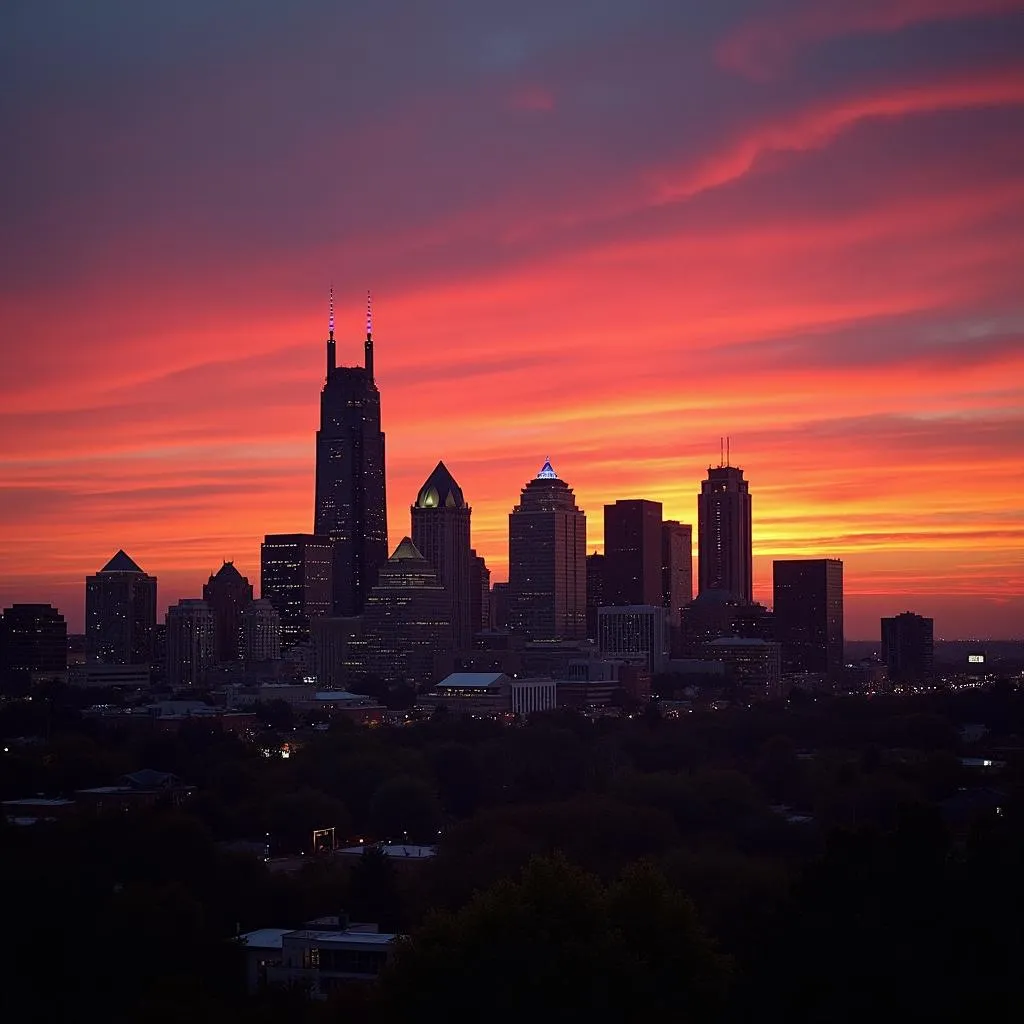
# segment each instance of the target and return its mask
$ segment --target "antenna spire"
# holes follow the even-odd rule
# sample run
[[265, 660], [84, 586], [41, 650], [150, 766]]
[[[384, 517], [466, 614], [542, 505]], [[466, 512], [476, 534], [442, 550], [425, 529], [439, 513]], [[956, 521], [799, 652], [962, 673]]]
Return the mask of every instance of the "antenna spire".
[[336, 368], [336, 347], [334, 334], [335, 324], [333, 285], [329, 288], [329, 318], [328, 322], [329, 330], [329, 334], [327, 342], [327, 375], [329, 378]]
[[368, 289], [367, 294], [366, 321], [365, 360], [365, 367], [369, 378], [372, 382], [374, 378], [373, 351], [372, 326], [372, 298], [371, 293]]
[[335, 328], [335, 312], [334, 305], [333, 286], [331, 286], [329, 292], [329, 338], [333, 341]]

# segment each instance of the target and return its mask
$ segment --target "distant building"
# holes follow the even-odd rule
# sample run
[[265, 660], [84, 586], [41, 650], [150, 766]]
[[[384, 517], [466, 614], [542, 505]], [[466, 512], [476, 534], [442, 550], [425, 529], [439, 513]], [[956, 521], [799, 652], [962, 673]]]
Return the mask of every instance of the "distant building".
[[698, 502], [698, 548], [699, 594], [710, 590], [725, 591], [741, 603], [752, 601], [752, 508], [748, 482], [743, 479], [743, 470], [727, 465], [708, 468], [708, 478], [702, 482]]
[[350, 679], [359, 672], [362, 664], [362, 650], [363, 620], [361, 616], [347, 617], [326, 617], [314, 621], [312, 629], [315, 658], [315, 672], [320, 688], [329, 690], [346, 688]]
[[[374, 355], [371, 316], [368, 301], [363, 366], [337, 366], [332, 293], [329, 323], [326, 376], [321, 395], [320, 426], [316, 436], [315, 535], [329, 538], [333, 546], [332, 598], [323, 614], [350, 616], [360, 614], [370, 589], [376, 584], [378, 572], [388, 557], [388, 543], [385, 475], [385, 436], [381, 428], [380, 395], [374, 378]], [[289, 617], [280, 609], [287, 642], [291, 640]]]
[[470, 554], [470, 624], [471, 636], [484, 630], [492, 628], [491, 605], [490, 595], [491, 587], [490, 579], [491, 575], [484, 559], [472, 548]]
[[470, 521], [472, 508], [465, 502], [463, 492], [443, 462], [439, 462], [420, 489], [411, 509], [412, 542], [434, 569], [439, 583], [444, 587], [450, 598], [454, 649], [466, 649], [470, 644], [473, 631], [472, 618]]
[[652, 605], [636, 605], [599, 608], [598, 646], [602, 657], [622, 659], [633, 662], [640, 661], [652, 672], [659, 671], [669, 656], [666, 611], [660, 603]]
[[509, 515], [509, 624], [512, 630], [528, 640], [582, 639], [585, 633], [586, 573], [586, 514], [576, 506], [572, 489], [555, 474], [550, 461], [546, 461], [537, 476], [522, 489], [520, 500]]
[[776, 638], [782, 646], [783, 671], [787, 673], [825, 673], [835, 679], [844, 668], [843, 599], [843, 562], [838, 559], [795, 559], [773, 561], [773, 609]]
[[692, 553], [692, 526], [672, 520], [662, 521], [661, 534], [661, 561], [662, 603], [666, 610], [670, 628], [679, 628], [681, 611], [693, 598]]
[[431, 681], [435, 656], [451, 649], [450, 601], [445, 590], [440, 584], [433, 569], [407, 536], [381, 569], [377, 583], [366, 600], [363, 621], [366, 672], [386, 680], [412, 680], [418, 684]]
[[68, 638], [66, 622], [61, 614], [49, 604], [15, 604], [3, 611], [0, 621], [0, 693], [13, 694], [26, 694], [32, 684], [44, 679], [66, 679], [68, 664]]
[[261, 597], [270, 601], [280, 617], [282, 649], [310, 641], [312, 620], [330, 614], [332, 606], [332, 568], [334, 560], [334, 548], [331, 540], [324, 536], [304, 534], [266, 535], [261, 548]]
[[494, 582], [491, 588], [490, 598], [491, 624], [490, 628], [498, 632], [506, 632], [509, 627], [509, 607], [510, 599], [508, 582]]
[[430, 693], [420, 700], [425, 706], [442, 707], [453, 713], [485, 716], [505, 714], [523, 716], [536, 712], [554, 709], [557, 705], [556, 683], [551, 679], [513, 679], [501, 672], [486, 673], [458, 672], [450, 675], [437, 684]]
[[598, 635], [598, 609], [607, 605], [605, 585], [605, 555], [595, 552], [586, 557], [586, 638], [596, 642]]
[[99, 572], [86, 578], [86, 597], [85, 602], [87, 662], [113, 665], [152, 665], [154, 633], [156, 623], [157, 579], [144, 572], [123, 550], [119, 550]]
[[240, 657], [247, 663], [278, 661], [281, 655], [281, 619], [277, 611], [269, 600], [263, 598], [250, 602], [241, 614]]
[[642, 499], [620, 500], [604, 506], [604, 601], [607, 606], [627, 606], [660, 605], [662, 601], [662, 506], [660, 502]]
[[759, 691], [759, 696], [776, 697], [781, 696], [781, 652], [779, 643], [752, 638], [731, 637], [712, 641], [706, 648], [708, 658], [723, 663], [737, 684], [754, 691]]
[[166, 675], [168, 684], [174, 689], [202, 684], [205, 670], [214, 663], [215, 631], [215, 619], [213, 611], [205, 601], [194, 599], [182, 599], [167, 611], [167, 654]]
[[211, 575], [203, 588], [203, 597], [213, 612], [215, 623], [215, 660], [219, 662], [236, 661], [239, 657], [241, 621], [242, 612], [253, 599], [253, 588], [247, 579], [240, 574], [231, 561], [225, 561], [216, 574]]
[[894, 617], [881, 619], [881, 658], [886, 664], [889, 682], [927, 681], [933, 674], [934, 644], [934, 629], [933, 620], [908, 611]]

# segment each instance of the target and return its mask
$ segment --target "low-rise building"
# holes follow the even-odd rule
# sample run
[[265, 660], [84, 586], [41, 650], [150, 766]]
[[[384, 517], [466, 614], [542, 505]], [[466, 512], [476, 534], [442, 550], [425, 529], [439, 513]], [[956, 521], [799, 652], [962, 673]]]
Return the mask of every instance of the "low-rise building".
[[486, 716], [499, 715], [526, 715], [538, 711], [551, 710], [557, 706], [557, 686], [552, 678], [513, 679], [501, 672], [457, 672], [449, 675], [420, 700], [426, 707], [443, 707], [454, 713]]

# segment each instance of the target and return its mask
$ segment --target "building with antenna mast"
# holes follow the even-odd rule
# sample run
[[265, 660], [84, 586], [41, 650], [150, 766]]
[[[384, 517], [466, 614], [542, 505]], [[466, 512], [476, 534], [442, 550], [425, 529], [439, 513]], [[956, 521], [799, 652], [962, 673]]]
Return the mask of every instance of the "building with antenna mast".
[[752, 603], [752, 507], [748, 484], [741, 469], [730, 465], [729, 438], [723, 438], [720, 443], [721, 453], [719, 467], [708, 467], [708, 478], [702, 482], [698, 502], [698, 561], [699, 595], [711, 591], [727, 592], [738, 603]]
[[380, 395], [375, 381], [371, 297], [368, 291], [363, 366], [341, 366], [337, 365], [333, 289], [330, 293], [326, 376], [321, 395], [320, 427], [316, 436], [316, 468], [314, 534], [330, 538], [333, 544], [333, 615], [342, 617], [361, 614], [368, 593], [376, 584], [380, 568], [388, 559], [385, 469], [385, 436], [381, 428]]

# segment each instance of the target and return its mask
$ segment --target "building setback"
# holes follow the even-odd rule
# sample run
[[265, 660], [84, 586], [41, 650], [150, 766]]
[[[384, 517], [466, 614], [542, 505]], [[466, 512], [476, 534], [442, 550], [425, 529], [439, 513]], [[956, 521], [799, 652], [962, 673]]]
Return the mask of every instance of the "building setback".
[[332, 293], [327, 346], [327, 373], [321, 395], [320, 426], [316, 436], [316, 466], [314, 534], [329, 537], [334, 545], [332, 597], [333, 615], [342, 616], [360, 615], [369, 590], [377, 581], [377, 573], [388, 557], [385, 476], [385, 436], [381, 428], [380, 395], [374, 379], [372, 323], [368, 298], [364, 363], [361, 367], [337, 366]]
[[773, 561], [773, 609], [776, 638], [781, 645], [783, 671], [787, 673], [825, 673], [834, 676], [842, 670], [844, 637], [843, 624], [843, 562], [838, 559], [795, 559]]
[[280, 618], [281, 644], [284, 649], [309, 642], [312, 620], [330, 614], [332, 603], [332, 569], [334, 561], [334, 546], [328, 537], [306, 534], [266, 535], [261, 548], [261, 597], [270, 601]]
[[471, 615], [472, 596], [470, 589], [471, 555], [470, 529], [471, 509], [465, 502], [463, 492], [442, 461], [436, 467], [421, 487], [411, 508], [412, 542], [434, 569], [438, 580], [449, 595], [454, 647], [463, 651], [470, 646], [473, 631]]
[[711, 590], [725, 591], [742, 603], [752, 602], [752, 510], [748, 484], [741, 469], [727, 465], [708, 468], [708, 478], [702, 482], [698, 502], [698, 550], [699, 594]]
[[584, 638], [586, 628], [586, 514], [576, 506], [572, 489], [555, 474], [550, 461], [546, 461], [537, 476], [522, 489], [520, 500], [509, 515], [509, 623], [511, 630], [532, 641], [542, 641]]
[[660, 502], [641, 499], [618, 500], [604, 507], [605, 604], [619, 606], [660, 605], [662, 601], [662, 506]]
[[143, 571], [123, 550], [119, 550], [99, 572], [86, 578], [86, 644], [87, 662], [112, 665], [151, 665], [154, 657], [154, 634], [156, 623], [157, 579]]

